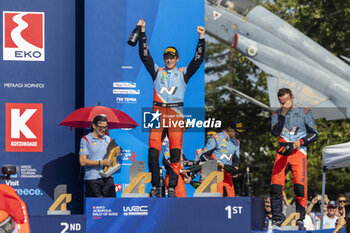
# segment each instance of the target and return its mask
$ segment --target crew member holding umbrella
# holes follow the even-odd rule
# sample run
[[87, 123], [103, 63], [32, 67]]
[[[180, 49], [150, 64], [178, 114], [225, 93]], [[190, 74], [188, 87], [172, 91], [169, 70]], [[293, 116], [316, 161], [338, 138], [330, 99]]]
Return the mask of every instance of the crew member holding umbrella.
[[112, 159], [107, 159], [107, 145], [111, 142], [111, 137], [105, 134], [108, 129], [108, 123], [106, 115], [97, 115], [93, 120], [90, 127], [91, 131], [90, 133], [82, 137], [80, 144], [80, 156], [79, 160], [81, 166], [85, 166], [85, 197], [116, 197], [115, 187], [113, 177], [108, 177], [104, 178], [100, 176], [99, 172], [102, 168], [102, 166], [109, 166], [113, 162]]

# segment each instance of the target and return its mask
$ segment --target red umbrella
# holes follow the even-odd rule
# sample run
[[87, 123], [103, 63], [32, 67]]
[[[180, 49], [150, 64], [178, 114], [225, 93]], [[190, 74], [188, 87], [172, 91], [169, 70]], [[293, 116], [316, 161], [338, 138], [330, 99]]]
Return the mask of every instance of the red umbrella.
[[78, 109], [73, 112], [60, 123], [59, 125], [72, 127], [77, 128], [90, 128], [91, 123], [96, 116], [102, 114], [107, 115], [108, 125], [109, 129], [124, 128], [134, 128], [138, 125], [130, 116], [123, 112], [119, 110], [107, 107], [101, 106], [93, 106], [91, 107], [87, 107]]

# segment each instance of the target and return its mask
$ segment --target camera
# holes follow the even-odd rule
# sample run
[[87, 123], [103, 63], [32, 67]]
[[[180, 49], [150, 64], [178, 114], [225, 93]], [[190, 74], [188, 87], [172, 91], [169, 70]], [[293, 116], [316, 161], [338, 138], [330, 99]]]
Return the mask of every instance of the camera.
[[7, 165], [3, 165], [1, 169], [2, 174], [6, 175], [1, 177], [0, 178], [1, 179], [5, 179], [9, 180], [10, 179], [10, 175], [12, 175], [17, 174], [18, 170], [17, 166], [16, 165], [6, 164]]

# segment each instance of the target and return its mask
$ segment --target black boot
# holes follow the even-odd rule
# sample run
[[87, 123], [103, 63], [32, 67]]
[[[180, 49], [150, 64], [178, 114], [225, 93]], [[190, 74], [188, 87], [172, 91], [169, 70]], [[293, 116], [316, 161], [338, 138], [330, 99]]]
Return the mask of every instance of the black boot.
[[152, 186], [151, 191], [150, 189], [149, 196], [152, 197], [153, 197], [157, 195], [157, 190], [156, 186]]
[[171, 187], [169, 187], [168, 190], [168, 197], [176, 197], [175, 193], [175, 189]]
[[297, 220], [296, 222], [296, 226], [298, 226], [298, 230], [306, 230], [305, 226], [304, 225], [303, 220]]

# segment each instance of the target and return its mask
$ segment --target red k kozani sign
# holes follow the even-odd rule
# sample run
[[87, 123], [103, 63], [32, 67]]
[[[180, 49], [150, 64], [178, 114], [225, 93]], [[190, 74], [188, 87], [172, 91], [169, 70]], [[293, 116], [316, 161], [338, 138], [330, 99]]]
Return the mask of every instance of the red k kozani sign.
[[43, 104], [21, 103], [6, 103], [6, 152], [43, 152]]

